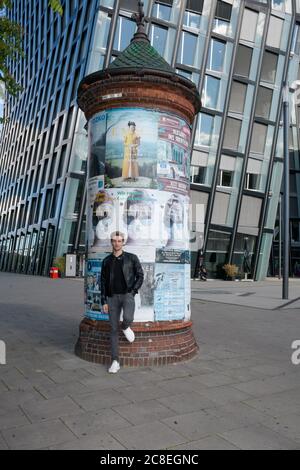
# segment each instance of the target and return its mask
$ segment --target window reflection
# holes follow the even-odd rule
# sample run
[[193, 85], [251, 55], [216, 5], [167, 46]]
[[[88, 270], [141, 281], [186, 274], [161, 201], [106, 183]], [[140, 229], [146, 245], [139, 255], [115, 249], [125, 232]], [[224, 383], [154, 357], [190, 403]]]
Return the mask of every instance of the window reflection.
[[119, 16], [118, 20], [113, 48], [116, 50], [121, 51], [123, 50], [129, 45], [132, 38], [136, 30], [136, 23], [131, 20], [122, 16]]
[[150, 36], [151, 44], [163, 57], [164, 53], [167, 39], [168, 30], [167, 29], [156, 25], [152, 25]]
[[219, 0], [218, 0], [216, 8], [216, 11], [214, 21], [213, 31], [223, 35], [227, 35], [229, 30], [232, 11], [232, 5], [223, 1]]
[[226, 44], [226, 43], [219, 41], [215, 39], [212, 39], [210, 43], [210, 44], [207, 67], [208, 69], [214, 71], [221, 72], [223, 71], [225, 54]]
[[198, 29], [200, 28], [201, 20], [201, 16], [203, 8], [204, 0], [187, 0], [187, 4], [186, 9], [184, 15], [183, 25], [187, 27]]
[[202, 95], [202, 102], [205, 107], [216, 109], [218, 104], [219, 91], [220, 87], [220, 80], [216, 78], [210, 76], [206, 76], [203, 90]]
[[198, 124], [196, 133], [195, 144], [199, 146], [210, 146], [212, 141], [212, 136], [214, 120], [214, 117], [200, 112], [198, 120]]
[[163, 0], [161, 1], [155, 1], [154, 5], [153, 6], [152, 15], [157, 18], [167, 21], [169, 21], [170, 20], [172, 8], [173, 0]]
[[197, 42], [198, 36], [186, 32], [182, 32], [179, 50], [177, 59], [179, 63], [186, 65], [193, 66], [195, 61], [195, 55], [197, 46]]

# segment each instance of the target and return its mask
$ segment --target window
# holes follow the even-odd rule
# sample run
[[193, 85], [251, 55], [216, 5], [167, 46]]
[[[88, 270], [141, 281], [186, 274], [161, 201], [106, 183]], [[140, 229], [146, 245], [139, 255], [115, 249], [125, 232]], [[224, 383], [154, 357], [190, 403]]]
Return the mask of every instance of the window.
[[182, 32], [180, 43], [180, 48], [179, 46], [177, 61], [182, 64], [190, 66], [193, 66], [195, 62], [195, 56], [197, 45], [198, 36], [185, 32]]
[[283, 28], [283, 22], [280, 18], [273, 16], [271, 16], [270, 20], [268, 33], [267, 38], [267, 42], [266, 40], [267, 45], [276, 48], [280, 48], [282, 32]]
[[281, 11], [285, 11], [285, 0], [272, 0], [272, 9], [273, 9]]
[[234, 81], [233, 80], [232, 86], [230, 102], [229, 106], [229, 110], [232, 112], [243, 114], [245, 105], [246, 94], [247, 90], [247, 85]]
[[257, 25], [258, 19], [258, 14], [255, 12], [251, 10], [247, 9], [245, 9], [243, 19], [240, 38], [243, 40], [253, 43], [255, 42]]
[[[137, 4], [136, 0], [120, 0], [120, 9], [122, 9], [128, 11], [136, 12], [137, 10]], [[113, 0], [109, 0], [111, 1], [108, 3], [112, 3], [112, 8], [113, 6]], [[106, 0], [106, 4], [107, 3], [107, 0]], [[104, 5], [106, 6], [108, 5]]]
[[156, 25], [152, 25], [151, 30], [150, 39], [151, 37], [151, 44], [163, 57], [165, 50], [167, 39], [168, 29]]
[[124, 17], [120, 16], [119, 15], [117, 27], [115, 35], [114, 44], [113, 48], [116, 50], [122, 51], [129, 45], [132, 38], [136, 30], [136, 23]]
[[234, 71], [235, 74], [238, 75], [249, 78], [250, 70], [253, 50], [250, 48], [240, 44], [238, 47]]
[[300, 222], [295, 220], [294, 220], [292, 221], [291, 222], [291, 236], [292, 242], [300, 242]]
[[275, 83], [277, 66], [278, 62], [278, 55], [267, 51], [265, 51], [264, 54], [262, 67], [261, 78], [263, 81], [274, 84]]
[[198, 184], [205, 184], [206, 178], [207, 167], [203, 167], [201, 166], [199, 167], [191, 166], [191, 183]]
[[173, 0], [162, 0], [160, 1], [155, 1], [154, 5], [153, 6], [152, 15], [157, 18], [167, 21], [169, 21], [170, 20], [172, 8]]
[[226, 43], [213, 39], [212, 39], [210, 44], [208, 60], [207, 68], [210, 70], [214, 71], [221, 72], [223, 71], [224, 61], [225, 55]]
[[256, 123], [254, 123], [253, 132], [251, 143], [251, 147], [250, 152], [261, 154], [264, 154], [267, 132], [267, 126], [262, 124]]
[[216, 8], [216, 12], [215, 14], [213, 31], [214, 31], [220, 34], [226, 35], [228, 32], [228, 28], [230, 24], [232, 9], [232, 5], [223, 1], [219, 0], [218, 0]]
[[210, 146], [212, 140], [212, 136], [214, 120], [213, 116], [208, 115], [203, 113], [200, 113], [198, 119], [198, 124], [196, 132], [195, 143], [195, 145], [201, 146]]
[[247, 170], [245, 182], [245, 189], [254, 190], [260, 190], [261, 176], [262, 166], [262, 162], [263, 161], [250, 158], [248, 160], [247, 166]]
[[42, 172], [41, 186], [39, 187], [43, 188], [44, 186], [45, 185], [47, 172], [49, 160], [47, 158], [44, 162], [43, 173]]
[[238, 231], [241, 233], [251, 234], [254, 235], [258, 235], [258, 230], [262, 203], [262, 199], [244, 195], [242, 199], [242, 203], [241, 207], [240, 216], [238, 227]]
[[221, 170], [220, 168], [218, 176], [218, 180], [217, 185], [223, 187], [232, 187], [233, 177], [234, 173], [230, 171], [226, 170]]
[[263, 87], [260, 86], [259, 88], [256, 106], [256, 116], [261, 117], [267, 119], [269, 119], [270, 112], [271, 106], [272, 101], [273, 91], [267, 88]]
[[50, 208], [51, 201], [52, 195], [52, 190], [47, 190], [46, 197], [44, 205], [43, 215], [42, 220], [44, 220], [48, 219]]
[[189, 27], [198, 29], [200, 28], [201, 16], [202, 13], [204, 0], [187, 0], [187, 3], [185, 12], [184, 16], [183, 25]]
[[257, 174], [248, 173], [246, 174], [245, 185], [245, 189], [252, 190], [259, 190], [260, 186], [260, 183], [261, 175]]
[[218, 104], [219, 91], [220, 87], [220, 80], [210, 76], [206, 76], [205, 78], [205, 82], [202, 95], [202, 102], [205, 107], [216, 109]]
[[227, 118], [223, 147], [226, 148], [234, 150], [238, 150], [240, 138], [240, 133], [241, 129], [242, 121], [235, 119], [231, 118]]

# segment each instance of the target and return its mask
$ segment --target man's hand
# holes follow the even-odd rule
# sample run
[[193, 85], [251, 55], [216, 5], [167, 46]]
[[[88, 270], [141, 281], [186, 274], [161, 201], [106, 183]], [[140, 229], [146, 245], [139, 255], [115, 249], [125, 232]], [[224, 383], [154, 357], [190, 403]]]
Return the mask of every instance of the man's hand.
[[108, 314], [109, 312], [109, 308], [108, 304], [104, 304], [103, 307], [103, 309], [104, 313]]

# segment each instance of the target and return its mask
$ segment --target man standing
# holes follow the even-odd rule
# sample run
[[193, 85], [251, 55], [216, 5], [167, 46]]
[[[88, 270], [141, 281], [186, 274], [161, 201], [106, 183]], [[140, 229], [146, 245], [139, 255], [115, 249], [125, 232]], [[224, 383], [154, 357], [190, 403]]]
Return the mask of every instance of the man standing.
[[134, 342], [135, 337], [134, 333], [130, 327], [134, 319], [135, 301], [134, 297], [137, 293], [143, 282], [144, 278], [143, 270], [137, 255], [123, 251], [124, 239], [124, 234], [118, 231], [111, 234], [111, 240], [113, 252], [103, 260], [101, 272], [101, 302], [103, 306], [103, 311], [109, 315], [111, 330], [111, 346], [112, 364], [108, 371], [110, 373], [117, 373], [120, 368], [118, 353], [118, 343], [119, 323], [121, 311], [123, 308], [123, 318], [122, 329], [125, 336], [130, 343]]

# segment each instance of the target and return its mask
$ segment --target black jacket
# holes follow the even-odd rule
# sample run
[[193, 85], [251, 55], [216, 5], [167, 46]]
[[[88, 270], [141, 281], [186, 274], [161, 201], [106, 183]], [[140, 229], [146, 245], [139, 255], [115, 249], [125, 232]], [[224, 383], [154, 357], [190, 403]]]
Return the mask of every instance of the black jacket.
[[[125, 281], [127, 285], [127, 291], [136, 294], [138, 290], [143, 283], [144, 275], [142, 267], [138, 258], [135, 254], [129, 253], [123, 251], [123, 272]], [[107, 304], [107, 297], [112, 296], [111, 288], [113, 284], [113, 269], [111, 269], [114, 255], [110, 254], [104, 259], [102, 263], [101, 276], [101, 301], [102, 305]]]

